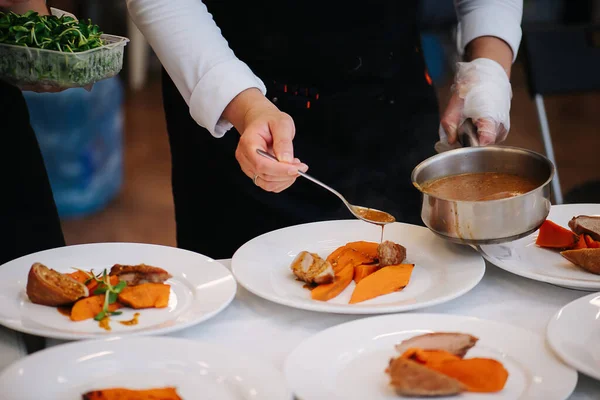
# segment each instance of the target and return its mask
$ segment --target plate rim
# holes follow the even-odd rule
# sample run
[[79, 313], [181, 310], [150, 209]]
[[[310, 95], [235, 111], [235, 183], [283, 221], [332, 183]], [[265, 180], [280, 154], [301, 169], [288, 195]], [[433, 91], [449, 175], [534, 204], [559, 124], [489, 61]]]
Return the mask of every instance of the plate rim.
[[[600, 290], [600, 280], [596, 283], [584, 281], [578, 279], [566, 280], [562, 278], [557, 278], [549, 276], [525, 272], [519, 268], [508, 266], [496, 258], [492, 257], [484, 251], [483, 247], [487, 247], [500, 246], [498, 245], [484, 245], [479, 247], [479, 252], [483, 258], [495, 266], [506, 271], [519, 276], [536, 281], [556, 285], [565, 288], [576, 290], [585, 290], [589, 289], [596, 290]], [[553, 208], [567, 208], [575, 206], [585, 207], [586, 206], [591, 206], [600, 207], [600, 203], [573, 203], [569, 204], [551, 205], [551, 212]], [[534, 234], [540, 229], [525, 237], [526, 238]]]
[[164, 248], [173, 251], [184, 252], [192, 255], [201, 257], [203, 261], [215, 266], [215, 268], [221, 269], [225, 276], [229, 277], [228, 281], [233, 284], [228, 298], [217, 308], [211, 312], [204, 314], [201, 318], [191, 319], [189, 321], [162, 328], [134, 331], [119, 334], [99, 332], [101, 333], [72, 333], [53, 330], [45, 326], [39, 329], [26, 327], [21, 324], [22, 318], [15, 324], [7, 321], [0, 316], [0, 325], [18, 332], [42, 337], [51, 339], [80, 341], [81, 340], [101, 340], [139, 336], [158, 336], [182, 330], [199, 324], [217, 315], [229, 306], [232, 302], [236, 295], [238, 286], [236, 279], [228, 268], [220, 262], [205, 255], [188, 250], [166, 245], [132, 242], [97, 242], [81, 244], [68, 245], [44, 250], [24, 255], [20, 257], [8, 261], [0, 266], [0, 271], [9, 263], [17, 262], [22, 259], [36, 255], [48, 254], [61, 249], [70, 248], [113, 246], [131, 246], [159, 248]]
[[580, 302], [585, 303], [591, 298], [600, 296], [600, 291], [598, 291], [578, 298], [566, 304], [554, 313], [552, 317], [549, 320], [546, 326], [546, 339], [549, 345], [558, 357], [562, 359], [564, 363], [575, 369], [585, 375], [593, 379], [600, 381], [600, 371], [589, 370], [585, 365], [581, 364], [578, 360], [570, 356], [562, 350], [553, 340], [551, 331], [557, 322], [557, 317], [569, 307], [574, 305]]
[[[219, 344], [211, 343], [210, 341], [179, 337], [165, 336], [146, 336], [142, 338], [137, 338], [132, 336], [122, 337], [113, 337], [87, 340], [83, 341], [74, 341], [45, 348], [21, 358], [13, 362], [0, 371], [0, 382], [11, 377], [11, 372], [26, 363], [41, 357], [45, 357], [49, 354], [63, 352], [67, 349], [74, 348], [80, 348], [84, 349], [89, 346], [90, 351], [108, 343], [108, 347], [113, 342], [119, 342], [127, 344], [134, 341], [139, 344], [140, 339], [152, 343], [162, 342], [166, 345], [173, 343], [178, 343], [182, 345], [196, 346], [213, 351], [215, 355], [220, 352], [233, 357], [240, 352], [231, 350], [230, 348]], [[291, 389], [284, 378], [283, 371], [279, 369], [274, 365], [258, 358], [245, 353], [236, 359], [245, 359], [248, 363], [259, 364], [280, 376], [281, 391], [286, 391], [288, 395], [288, 399], [292, 400], [293, 393]]]
[[[470, 286], [466, 286], [452, 295], [437, 298], [424, 303], [392, 306], [362, 306], [358, 307], [349, 305], [333, 304], [329, 304], [326, 302], [314, 302], [300, 303], [278, 296], [264, 293], [251, 287], [238, 276], [236, 265], [236, 255], [247, 245], [265, 236], [275, 234], [283, 230], [289, 230], [300, 227], [305, 227], [314, 225], [329, 224], [349, 221], [352, 223], [360, 224], [362, 221], [351, 219], [336, 219], [332, 220], [319, 221], [293, 225], [266, 232], [249, 240], [237, 249], [231, 259], [231, 270], [238, 284], [251, 293], [259, 297], [274, 303], [297, 309], [326, 313], [350, 315], [363, 315], [386, 314], [411, 311], [442, 304], [451, 301], [464, 295], [476, 287], [481, 281], [485, 275], [486, 269], [485, 260], [477, 251], [473, 250], [473, 255], [478, 257], [481, 265], [481, 270], [479, 275]], [[405, 227], [422, 229], [433, 236], [435, 236], [428, 228], [417, 225], [397, 221], [392, 224], [401, 225]]]
[[[332, 331], [346, 327], [346, 331], [353, 332], [352, 325], [358, 325], [363, 324], [367, 326], [371, 320], [380, 319], [388, 319], [397, 318], [402, 319], [419, 318], [437, 321], [441, 319], [454, 320], [470, 320], [499, 327], [507, 327], [515, 331], [521, 331], [529, 335], [537, 337], [548, 353], [555, 358], [558, 363], [562, 363], [566, 368], [571, 370], [573, 377], [573, 381], [570, 390], [565, 399], [569, 398], [575, 391], [579, 378], [577, 370], [573, 367], [566, 363], [546, 346], [546, 339], [543, 334], [539, 334], [531, 330], [509, 323], [502, 322], [490, 319], [475, 317], [463, 314], [427, 313], [401, 313], [397, 314], [378, 315], [356, 319], [338, 324], [325, 329], [311, 335], [300, 342], [291, 350], [287, 354], [283, 364], [283, 372], [287, 385], [294, 394], [298, 396], [300, 395], [289, 377], [294, 374], [290, 370], [291, 368], [292, 358], [297, 356], [305, 346], [309, 345], [311, 341], [320, 336], [325, 335]], [[414, 326], [409, 329], [418, 330], [419, 326]]]

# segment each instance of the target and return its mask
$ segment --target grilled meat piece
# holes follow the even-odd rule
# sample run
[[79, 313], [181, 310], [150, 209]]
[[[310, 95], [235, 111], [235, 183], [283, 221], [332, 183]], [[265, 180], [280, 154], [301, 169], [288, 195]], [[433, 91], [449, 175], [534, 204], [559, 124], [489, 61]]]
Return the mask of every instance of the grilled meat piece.
[[126, 281], [128, 286], [133, 286], [145, 283], [162, 283], [171, 278], [172, 277], [168, 272], [163, 269], [145, 264], [133, 265], [124, 265], [116, 264], [112, 267], [109, 275], [114, 276], [112, 275], [118, 276], [119, 280]]
[[414, 361], [404, 358], [398, 357], [391, 360], [386, 371], [390, 376], [390, 383], [394, 388], [398, 395], [409, 397], [432, 397], [457, 395], [465, 390], [464, 385], [457, 380], [434, 370], [428, 368]]
[[382, 267], [393, 265], [401, 264], [405, 260], [406, 256], [406, 251], [405, 247], [390, 241], [384, 241], [378, 246], [377, 253], [378, 251], [379, 266]]
[[51, 269], [40, 263], [34, 263], [30, 269], [28, 276], [26, 287], [26, 293], [32, 303], [48, 306], [59, 306], [71, 304], [80, 299], [89, 295], [89, 290], [84, 284], [79, 282], [67, 275], [63, 274]]
[[574, 217], [569, 221], [568, 225], [572, 231], [579, 235], [586, 234], [596, 241], [600, 241], [600, 216], [593, 216], [579, 215], [581, 216]]
[[594, 274], [600, 275], [600, 248], [585, 248], [581, 249], [578, 249], [562, 251], [560, 254], [565, 258], [574, 264], [587, 271]]
[[333, 282], [335, 274], [331, 263], [322, 258], [317, 254], [306, 251], [302, 251], [296, 256], [291, 265], [291, 270], [298, 279], [310, 284], [324, 284]]
[[457, 356], [463, 358], [466, 354], [477, 342], [478, 338], [468, 334], [451, 332], [435, 332], [416, 336], [403, 341], [395, 346], [397, 351], [402, 354], [410, 348], [419, 348], [425, 350], [444, 350]]

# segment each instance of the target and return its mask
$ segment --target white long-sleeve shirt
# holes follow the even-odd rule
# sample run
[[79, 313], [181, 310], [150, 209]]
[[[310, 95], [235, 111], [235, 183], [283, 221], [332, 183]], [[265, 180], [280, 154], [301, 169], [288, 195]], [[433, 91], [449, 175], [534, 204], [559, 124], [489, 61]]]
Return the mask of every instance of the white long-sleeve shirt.
[[[236, 95], [249, 88], [257, 88], [266, 94], [266, 87], [244, 62], [236, 57], [206, 7], [201, 0], [127, 0], [127, 6], [132, 20], [144, 35], [185, 100], [189, 107], [191, 116], [201, 126], [205, 128], [215, 137], [221, 137], [233, 126], [221, 116], [225, 108]], [[466, 45], [475, 38], [483, 36], [495, 36], [505, 41], [512, 49], [515, 59], [521, 40], [521, 25], [523, 0], [454, 0], [458, 20], [457, 43], [459, 52], [463, 51]]]

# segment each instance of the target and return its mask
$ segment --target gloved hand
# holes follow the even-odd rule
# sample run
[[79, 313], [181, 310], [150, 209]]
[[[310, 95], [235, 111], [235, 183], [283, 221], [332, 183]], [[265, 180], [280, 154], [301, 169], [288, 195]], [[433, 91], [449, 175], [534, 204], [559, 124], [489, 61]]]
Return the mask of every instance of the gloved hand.
[[501, 142], [506, 139], [510, 128], [510, 107], [512, 96], [511, 85], [507, 74], [500, 64], [493, 60], [485, 58], [479, 58], [469, 62], [459, 62], [455, 78], [455, 82], [452, 88], [452, 96], [442, 116], [439, 132], [440, 142], [452, 144], [456, 143], [458, 130], [466, 119], [470, 118], [476, 127], [479, 145], [483, 146]]

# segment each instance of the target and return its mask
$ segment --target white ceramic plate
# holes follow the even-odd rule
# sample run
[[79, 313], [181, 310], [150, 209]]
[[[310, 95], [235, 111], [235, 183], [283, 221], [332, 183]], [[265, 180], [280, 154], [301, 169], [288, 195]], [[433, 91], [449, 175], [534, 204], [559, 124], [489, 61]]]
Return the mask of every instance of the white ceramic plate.
[[[400, 398], [389, 385], [389, 376], [384, 372], [390, 358], [398, 356], [393, 346], [404, 340], [423, 333], [449, 331], [468, 333], [480, 338], [478, 342], [465, 357], [487, 357], [499, 360], [509, 372], [509, 377], [503, 391], [493, 394], [468, 393], [459, 397], [471, 400], [503, 399], [510, 400], [562, 400], [569, 397], [577, 384], [577, 372], [560, 361], [545, 345], [544, 338], [531, 332], [509, 325], [468, 317], [438, 314], [397, 314], [365, 318], [338, 325], [323, 331], [306, 340], [290, 353], [285, 362], [284, 371], [289, 386], [296, 396], [302, 400], [321, 399], [337, 400], [380, 399], [396, 400]], [[451, 400], [457, 397], [443, 397]]]
[[[540, 248], [534, 244], [539, 232], [535, 232], [524, 238], [506, 244], [481, 246], [480, 251], [484, 258], [493, 264], [509, 272], [531, 279], [577, 290], [600, 291], [600, 275], [594, 275], [576, 266], [561, 256], [557, 251]], [[574, 216], [583, 215], [600, 215], [600, 204], [571, 204], [552, 206], [547, 219], [548, 219], [568, 229], [568, 221]]]
[[594, 293], [578, 299], [568, 304], [558, 311], [549, 322], [547, 329], [547, 338], [550, 345], [557, 354], [567, 363], [581, 372], [593, 378], [600, 380], [600, 349], [598, 345], [600, 338], [600, 293]]
[[[230, 271], [220, 263], [200, 254], [168, 246], [131, 243], [101, 243], [61, 247], [32, 254], [9, 262], [0, 267], [0, 324], [18, 331], [51, 338], [73, 340], [125, 335], [162, 334], [185, 328], [203, 321], [217, 314], [231, 302], [236, 292], [236, 283]], [[105, 268], [109, 269], [115, 264], [136, 264], [143, 263], [163, 268], [174, 277], [166, 281], [172, 286], [168, 308], [135, 310], [122, 308], [123, 315], [111, 317], [111, 331], [104, 330], [92, 319], [76, 323], [58, 312], [56, 308], [33, 304], [27, 297], [25, 289], [30, 266], [37, 261], [60, 272], [73, 272], [74, 267], [100, 272]], [[140, 313], [138, 326], [123, 326], [116, 321], [132, 319], [135, 311]]]
[[133, 389], [146, 389], [173, 386], [184, 400], [205, 399], [217, 400], [238, 399], [290, 400], [291, 392], [286, 386], [283, 374], [270, 365], [236, 352], [211, 344], [185, 339], [162, 337], [129, 338], [72, 342], [40, 351], [18, 361], [1, 372], [0, 385], [4, 394], [10, 393], [10, 400], [81, 400], [82, 394], [95, 389], [118, 387]]
[[478, 284], [485, 272], [485, 263], [479, 254], [469, 247], [452, 244], [437, 237], [426, 228], [402, 223], [387, 224], [385, 228], [385, 240], [390, 240], [405, 246], [407, 250], [407, 262], [415, 265], [409, 284], [403, 290], [356, 304], [347, 304], [355, 286], [353, 281], [341, 294], [327, 302], [312, 300], [309, 292], [294, 276], [289, 266], [297, 254], [304, 250], [317, 253], [324, 258], [338, 247], [348, 242], [361, 240], [379, 242], [381, 238], [381, 227], [358, 220], [339, 220], [311, 223], [289, 227], [264, 234], [247, 242], [232, 257], [232, 270], [239, 284], [251, 292], [268, 300], [295, 308], [324, 312], [352, 314], [365, 314], [399, 312], [431, 306], [451, 300], [464, 294]]

